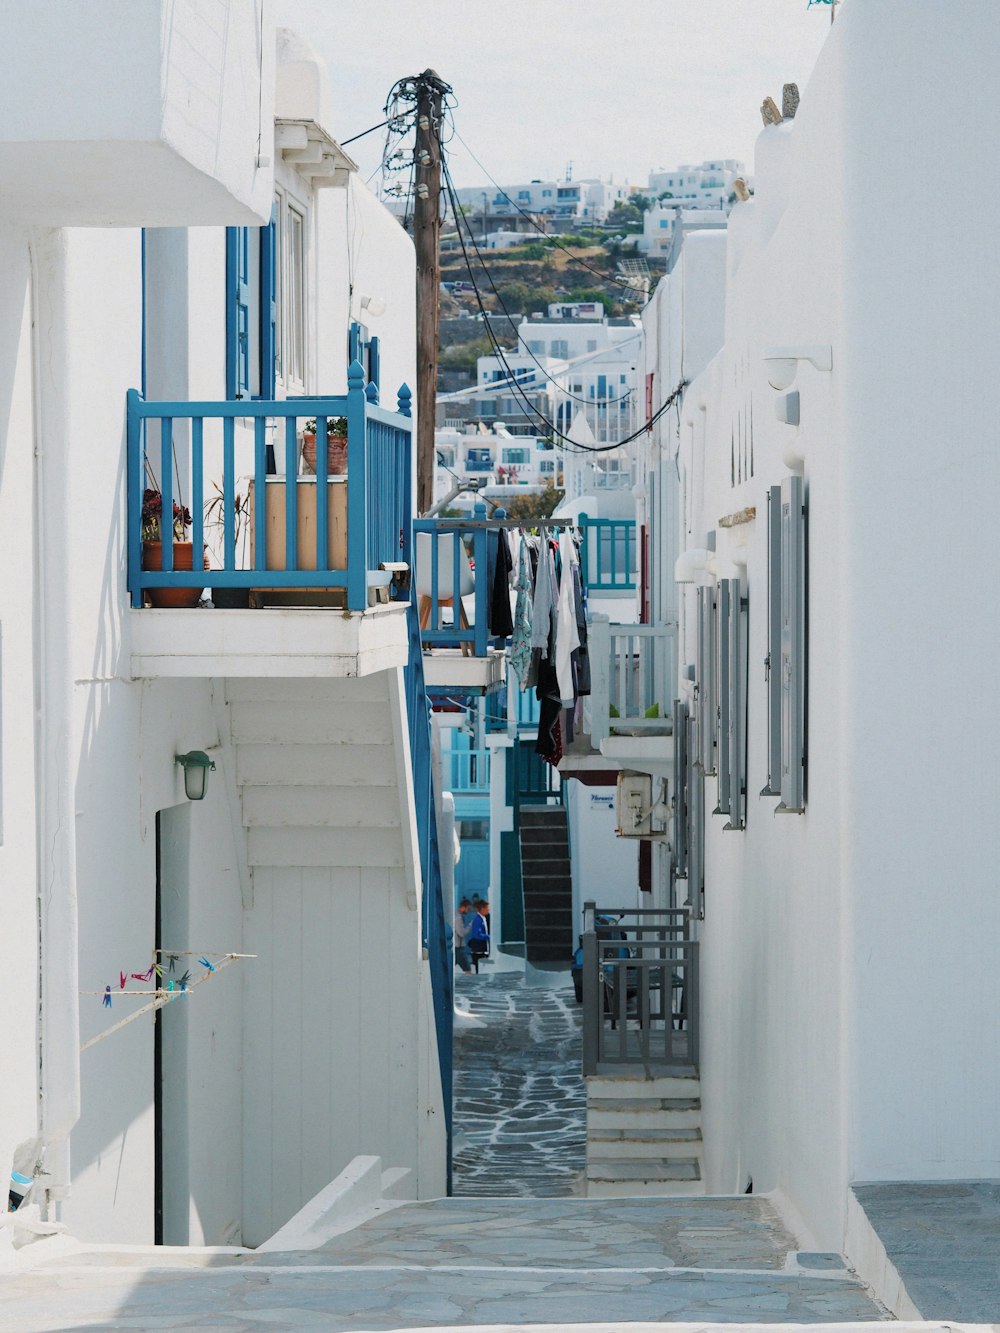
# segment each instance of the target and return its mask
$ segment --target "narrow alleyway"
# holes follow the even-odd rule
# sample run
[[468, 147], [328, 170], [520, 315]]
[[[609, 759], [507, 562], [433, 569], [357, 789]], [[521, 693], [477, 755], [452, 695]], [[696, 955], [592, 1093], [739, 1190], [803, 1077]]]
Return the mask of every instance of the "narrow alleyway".
[[587, 1326], [598, 1333], [629, 1326], [637, 1333], [651, 1333], [664, 1322], [697, 1322], [703, 1330], [729, 1323], [822, 1325], [877, 1321], [888, 1317], [838, 1255], [802, 1253], [766, 1197], [587, 1200], [578, 1196], [584, 1160], [585, 1115], [580, 1060], [580, 1015], [569, 974], [495, 969], [456, 979], [455, 1198], [382, 1206], [367, 1221], [306, 1252], [71, 1250], [4, 1284], [0, 1333], [50, 1333], [91, 1329], [298, 1330], [351, 1333], [471, 1326]]
[[528, 979], [518, 971], [496, 971], [485, 965], [478, 974], [456, 976], [454, 1140], [454, 1195], [548, 1197], [578, 1194], [584, 1165], [585, 1133], [585, 1091], [581, 1071], [581, 1009], [575, 1002], [569, 971], [545, 973], [530, 969]]

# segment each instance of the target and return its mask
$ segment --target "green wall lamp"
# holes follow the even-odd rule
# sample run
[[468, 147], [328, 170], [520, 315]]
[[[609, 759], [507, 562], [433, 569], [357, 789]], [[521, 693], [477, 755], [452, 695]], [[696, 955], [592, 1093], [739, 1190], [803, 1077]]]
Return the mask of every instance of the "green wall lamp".
[[182, 765], [184, 772], [184, 782], [185, 794], [190, 801], [202, 800], [206, 794], [208, 779], [208, 772], [216, 769], [216, 763], [203, 751], [194, 750], [174, 757], [176, 762]]

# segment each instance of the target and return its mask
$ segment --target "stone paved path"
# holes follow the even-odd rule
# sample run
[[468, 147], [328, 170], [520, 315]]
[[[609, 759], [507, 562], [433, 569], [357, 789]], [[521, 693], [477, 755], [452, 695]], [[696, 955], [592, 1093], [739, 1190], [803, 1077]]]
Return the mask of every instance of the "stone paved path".
[[581, 1070], [581, 1009], [575, 1002], [569, 973], [543, 974], [527, 981], [519, 972], [488, 973], [485, 967], [480, 974], [456, 976], [456, 1007], [473, 1021], [456, 1023], [455, 1053], [453, 1191], [455, 1195], [547, 1197], [577, 1194], [584, 1166], [585, 1130], [585, 1093]]
[[268, 1331], [314, 1329], [337, 1333], [428, 1328], [564, 1326], [629, 1326], [629, 1333], [652, 1333], [657, 1322], [696, 1323], [702, 1330], [729, 1323], [831, 1325], [877, 1321], [886, 1315], [835, 1256], [796, 1255], [792, 1238], [764, 1198], [596, 1200], [452, 1199], [392, 1208], [313, 1252], [280, 1254], [153, 1254], [104, 1250], [57, 1259], [27, 1274], [0, 1283], [0, 1329], [5, 1333], [76, 1333], [91, 1329]]

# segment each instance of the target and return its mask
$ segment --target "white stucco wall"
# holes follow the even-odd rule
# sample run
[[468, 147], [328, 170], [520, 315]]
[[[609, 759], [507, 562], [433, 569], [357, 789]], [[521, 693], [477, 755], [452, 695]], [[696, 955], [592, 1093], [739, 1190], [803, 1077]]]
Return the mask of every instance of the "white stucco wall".
[[3, 108], [0, 155], [5, 185], [0, 215], [48, 225], [181, 225], [199, 223], [253, 224], [270, 214], [271, 161], [258, 163], [260, 130], [272, 123], [275, 49], [273, 22], [264, 20], [254, 0], [53, 0], [42, 7], [7, 6], [0, 66]]
[[[943, 16], [930, 2], [911, 6], [903, 29], [875, 0], [854, 0], [840, 13], [794, 122], [764, 131], [757, 146], [757, 198], [735, 208], [730, 225], [725, 349], [688, 390], [680, 431], [681, 529], [693, 548], [716, 531], [718, 576], [741, 575], [749, 601], [747, 827], [723, 834], [722, 818], [709, 816], [703, 944], [703, 1103], [709, 1189], [782, 1189], [823, 1246], [840, 1247], [849, 1180], [995, 1177], [1000, 1170], [995, 1061], [981, 1041], [1000, 1009], [992, 946], [1000, 921], [988, 833], [996, 784], [975, 758], [995, 749], [992, 671], [996, 636], [986, 591], [996, 566], [993, 501], [997, 484], [992, 435], [996, 207], [989, 201], [950, 239], [907, 198], [906, 185], [929, 152], [955, 190], [981, 167], [982, 142], [925, 113], [956, 86], [974, 88], [977, 125], [996, 113], [989, 59], [1000, 35], [998, 16], [967, 2]], [[808, 509], [808, 800], [804, 816], [773, 816], [774, 798], [757, 796], [766, 777], [766, 494], [793, 466], [804, 474]], [[782, 344], [832, 347], [832, 374], [798, 362], [801, 427], [777, 422], [762, 353]], [[693, 587], [683, 593], [681, 661], [693, 659]], [[725, 528], [719, 519], [755, 505], [756, 519]]]
[[653, 905], [638, 888], [638, 841], [616, 837], [615, 787], [588, 786], [575, 781], [567, 785], [567, 805], [571, 844], [571, 866], [573, 881], [573, 924], [574, 944], [583, 927], [582, 905], [590, 899], [599, 906], [624, 908]]

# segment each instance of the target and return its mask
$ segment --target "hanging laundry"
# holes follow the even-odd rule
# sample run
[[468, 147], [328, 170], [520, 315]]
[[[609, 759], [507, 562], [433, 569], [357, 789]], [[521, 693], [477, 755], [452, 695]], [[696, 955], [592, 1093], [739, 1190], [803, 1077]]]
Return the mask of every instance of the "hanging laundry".
[[575, 702], [572, 655], [580, 645], [575, 599], [573, 569], [576, 559], [576, 554], [570, 534], [564, 530], [560, 539], [560, 557], [561, 571], [556, 621], [555, 665], [562, 708], [572, 708]]
[[[573, 656], [575, 687], [577, 697], [591, 694], [591, 670], [589, 657], [588, 632], [586, 614], [586, 602], [582, 584], [580, 563], [578, 558], [573, 567], [573, 584], [579, 645]], [[576, 550], [579, 557], [579, 546]]]
[[531, 564], [527, 540], [522, 536], [520, 543], [517, 574], [515, 582], [516, 598], [510, 659], [511, 666], [517, 676], [522, 689], [528, 686], [532, 662], [531, 634], [532, 628], [532, 597]]
[[510, 580], [513, 564], [507, 533], [502, 527], [498, 532], [490, 534], [488, 563], [489, 593], [488, 625], [492, 637], [508, 638], [513, 632], [510, 599]]
[[550, 542], [546, 539], [543, 530], [543, 536], [540, 544], [532, 613], [532, 625], [531, 646], [542, 650], [543, 654], [547, 654], [549, 650], [550, 631], [553, 626], [553, 616], [557, 604], [558, 592], [553, 556]]

